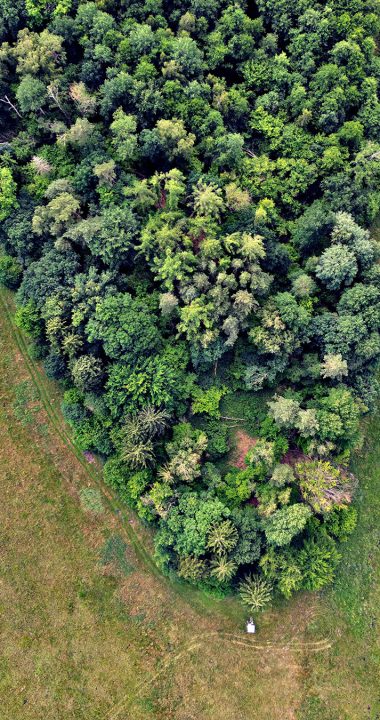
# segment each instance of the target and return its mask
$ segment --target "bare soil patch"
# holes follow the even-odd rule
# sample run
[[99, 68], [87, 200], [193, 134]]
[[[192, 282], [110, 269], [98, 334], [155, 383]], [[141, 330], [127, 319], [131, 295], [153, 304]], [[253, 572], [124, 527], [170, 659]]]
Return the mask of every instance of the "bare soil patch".
[[235, 442], [235, 447], [232, 454], [231, 460], [231, 464], [236, 467], [240, 469], [245, 469], [245, 458], [249, 450], [255, 446], [257, 442], [257, 438], [251, 436], [244, 430], [240, 429], [235, 432], [234, 438]]

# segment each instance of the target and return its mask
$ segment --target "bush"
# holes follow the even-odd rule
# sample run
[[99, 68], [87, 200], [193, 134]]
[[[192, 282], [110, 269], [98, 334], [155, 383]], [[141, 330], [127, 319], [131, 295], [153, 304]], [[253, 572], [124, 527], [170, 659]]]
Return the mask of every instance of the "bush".
[[327, 532], [341, 542], [346, 541], [355, 528], [357, 523], [357, 513], [356, 508], [349, 506], [347, 507], [335, 508], [329, 513], [325, 519], [324, 525], [326, 528]]
[[74, 427], [85, 421], [90, 416], [83, 404], [83, 397], [80, 392], [74, 389], [72, 389], [65, 392], [63, 398], [61, 405], [62, 414], [67, 422]]
[[15, 315], [15, 324], [21, 329], [33, 338], [36, 339], [40, 337], [42, 333], [42, 322], [37, 307], [33, 301], [30, 301], [17, 309]]
[[105, 483], [116, 490], [123, 501], [136, 510], [139, 506], [139, 500], [141, 496], [152, 481], [152, 473], [148, 470], [143, 470], [132, 473], [127, 467], [125, 463], [120, 457], [115, 455], [108, 459], [104, 465], [103, 471]]
[[44, 360], [44, 365], [45, 371], [47, 375], [50, 379], [60, 380], [65, 376], [66, 372], [66, 363], [63, 357], [55, 351], [51, 351]]
[[239, 594], [242, 602], [253, 613], [259, 610], [263, 610], [271, 602], [272, 596], [272, 584], [267, 580], [254, 575], [249, 575], [239, 584]]
[[210, 458], [212, 460], [216, 459], [226, 454], [230, 448], [228, 435], [229, 435], [227, 424], [214, 419], [209, 419], [202, 427], [208, 439], [208, 444], [207, 451]]
[[303, 578], [297, 551], [293, 548], [286, 548], [282, 551], [277, 548], [270, 547], [265, 555], [262, 556], [260, 563], [264, 576], [273, 582], [278, 590], [284, 597], [289, 598], [302, 587]]
[[278, 510], [271, 515], [263, 524], [268, 543], [278, 546], [283, 546], [289, 544], [292, 539], [304, 529], [308, 520], [312, 513], [310, 508], [305, 505], [298, 503]]
[[109, 432], [103, 425], [99, 419], [92, 415], [79, 422], [71, 423], [74, 430], [75, 440], [82, 450], [92, 450], [106, 457], [110, 455], [113, 450], [113, 446], [109, 436]]
[[8, 288], [13, 289], [17, 288], [21, 280], [23, 270], [20, 264], [16, 259], [9, 255], [0, 255], [0, 284], [1, 284]]
[[303, 579], [302, 584], [305, 589], [314, 591], [321, 589], [333, 581], [335, 574], [335, 570], [341, 558], [339, 553], [333, 540], [326, 535], [322, 534], [305, 541], [303, 547], [299, 553], [299, 563]]

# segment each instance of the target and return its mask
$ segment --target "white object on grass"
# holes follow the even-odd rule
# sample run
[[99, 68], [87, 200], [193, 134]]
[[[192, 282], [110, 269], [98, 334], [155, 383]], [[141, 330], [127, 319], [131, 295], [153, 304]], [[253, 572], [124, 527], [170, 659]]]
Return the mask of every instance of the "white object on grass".
[[249, 618], [248, 623], [247, 621], [246, 627], [247, 633], [254, 634], [256, 631], [255, 625], [252, 618]]

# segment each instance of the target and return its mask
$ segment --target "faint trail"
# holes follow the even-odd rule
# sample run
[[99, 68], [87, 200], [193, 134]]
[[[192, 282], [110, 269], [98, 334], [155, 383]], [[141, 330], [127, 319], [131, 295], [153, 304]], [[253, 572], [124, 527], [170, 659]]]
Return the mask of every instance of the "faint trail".
[[220, 631], [216, 631], [192, 636], [188, 644], [179, 652], [173, 655], [169, 654], [161, 663], [160, 667], [154, 675], [150, 678], [141, 682], [138, 686], [133, 698], [126, 696], [117, 703], [106, 716], [106, 720], [117, 720], [121, 713], [127, 710], [132, 703], [141, 696], [143, 692], [155, 682], [171, 665], [184, 657], [194, 650], [200, 648], [211, 638], [217, 636], [219, 641], [241, 646], [251, 650], [270, 651], [282, 651], [286, 650], [294, 652], [305, 652], [316, 653], [326, 651], [332, 647], [332, 642], [327, 638], [322, 639], [315, 641], [300, 641], [294, 637], [288, 642], [258, 641], [251, 639], [244, 635], [242, 635]]
[[[294, 637], [288, 641], [261, 641], [260, 649], [286, 649], [300, 651], [307, 650], [317, 652], [321, 650], [329, 649], [332, 645], [332, 643], [329, 638], [324, 638], [319, 640], [301, 641]], [[254, 640], [245, 635], [240, 635], [233, 633], [220, 632], [219, 634], [221, 638], [236, 644], [244, 645], [248, 647], [258, 648], [258, 643]]]

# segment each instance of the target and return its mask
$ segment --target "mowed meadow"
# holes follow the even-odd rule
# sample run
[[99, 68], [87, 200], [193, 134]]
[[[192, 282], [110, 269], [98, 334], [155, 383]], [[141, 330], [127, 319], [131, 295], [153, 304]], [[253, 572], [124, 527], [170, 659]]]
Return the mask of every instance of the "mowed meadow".
[[136, 519], [111, 496], [101, 483], [101, 471], [93, 457], [84, 457], [73, 444], [59, 411], [59, 390], [47, 380], [29, 352], [24, 336], [13, 326], [11, 296], [2, 291], [0, 374], [1, 389], [0, 538], [1, 563], [0, 588], [1, 618], [0, 675], [1, 719], [54, 720], [201, 719], [240, 720], [375, 720], [380, 717], [379, 568], [380, 546], [379, 516], [380, 418], [372, 417], [366, 421], [367, 444], [353, 464], [362, 484], [357, 500], [359, 523], [345, 550], [345, 558], [333, 589], [322, 595], [303, 594], [258, 616], [258, 633], [251, 639], [244, 632], [245, 613], [236, 600], [219, 600], [162, 576], [151, 561], [151, 538]]

